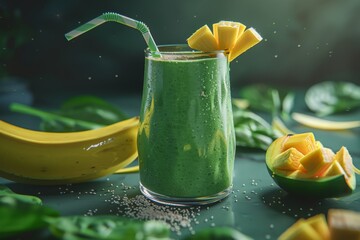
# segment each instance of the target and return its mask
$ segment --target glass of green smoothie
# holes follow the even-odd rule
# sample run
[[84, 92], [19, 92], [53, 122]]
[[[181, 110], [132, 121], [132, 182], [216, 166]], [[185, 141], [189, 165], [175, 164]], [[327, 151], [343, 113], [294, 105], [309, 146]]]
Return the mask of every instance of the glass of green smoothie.
[[213, 203], [227, 196], [232, 188], [233, 168], [235, 153], [235, 139], [232, 113], [229, 76], [229, 65], [227, 57], [223, 51], [206, 52], [194, 51], [186, 45], [168, 45], [159, 47], [159, 54], [146, 49], [143, 93], [138, 138], [138, 145], [140, 172], [140, 189], [145, 196], [156, 202], [172, 205], [199, 205]]

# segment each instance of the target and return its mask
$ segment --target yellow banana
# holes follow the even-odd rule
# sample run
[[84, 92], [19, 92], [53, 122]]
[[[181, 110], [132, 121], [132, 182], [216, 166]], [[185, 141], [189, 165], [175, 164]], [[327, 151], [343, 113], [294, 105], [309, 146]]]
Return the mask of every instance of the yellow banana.
[[47, 185], [73, 183], [87, 181], [108, 175], [113, 173], [129, 164], [137, 158], [137, 137], [139, 121], [138, 117], [134, 117], [99, 129], [67, 133], [53, 133], [29, 130], [0, 121], [0, 176], [7, 179], [18, 182], [34, 184], [43, 184]]

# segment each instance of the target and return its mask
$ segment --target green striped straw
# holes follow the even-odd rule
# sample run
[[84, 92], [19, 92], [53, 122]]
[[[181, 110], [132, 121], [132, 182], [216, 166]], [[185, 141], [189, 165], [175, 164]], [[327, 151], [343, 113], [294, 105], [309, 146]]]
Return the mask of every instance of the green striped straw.
[[156, 56], [160, 57], [158, 49], [148, 27], [144, 23], [130, 18], [113, 12], [109, 12], [103, 14], [96, 18], [82, 25], [66, 34], [65, 35], [66, 39], [69, 41], [86, 32], [106, 22], [117, 22], [136, 29], [140, 31], [142, 34], [151, 52]]

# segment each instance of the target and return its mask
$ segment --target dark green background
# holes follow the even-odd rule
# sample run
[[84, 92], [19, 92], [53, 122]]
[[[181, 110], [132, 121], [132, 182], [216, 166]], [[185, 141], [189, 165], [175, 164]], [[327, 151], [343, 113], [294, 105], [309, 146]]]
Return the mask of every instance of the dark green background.
[[[29, 105], [33, 97], [27, 91], [1, 88], [1, 81], [9, 77], [19, 77], [28, 83], [35, 101], [34, 105], [42, 109], [49, 106], [56, 107], [66, 96], [87, 93], [100, 93], [131, 116], [137, 115], [140, 108], [140, 98], [143, 76], [145, 42], [137, 31], [114, 23], [108, 23], [70, 42], [65, 41], [65, 33], [107, 11], [114, 11], [145, 22], [149, 26], [157, 44], [184, 43], [194, 30], [205, 24], [211, 24], [220, 20], [240, 21], [257, 29], [266, 40], [231, 63], [231, 79], [234, 90], [249, 83], [261, 82], [300, 89], [317, 82], [333, 78], [360, 83], [360, 0], [220, 0], [216, 1], [192, 0], [180, 1], [150, 0], [146, 1], [112, 0], [75, 1], [13, 0], [0, 0], [0, 76], [0, 119], [13, 124], [35, 129], [39, 126], [38, 119], [14, 113], [1, 113], [7, 106], [4, 102], [12, 103], [17, 98]], [[320, 213], [327, 213], [328, 209], [337, 208], [360, 211], [360, 189], [346, 198], [318, 200], [313, 201], [288, 195], [275, 184], [266, 170], [264, 162], [265, 152], [251, 152], [238, 148], [235, 164], [234, 192], [222, 202], [201, 210], [201, 215], [196, 216], [200, 224], [193, 224], [196, 231], [213, 226], [231, 226], [256, 239], [275, 239], [288, 227], [301, 217], [305, 218]], [[1, 183], [20, 193], [36, 195], [43, 199], [44, 204], [60, 211], [62, 215], [82, 215], [94, 212], [98, 214], [116, 214], [123, 210], [108, 200], [113, 195], [99, 195], [108, 190], [116, 189], [115, 196], [125, 197], [125, 192], [120, 183], [133, 187], [126, 195], [133, 198], [140, 194], [138, 187], [139, 174], [115, 175], [79, 185], [50, 187], [38, 186], [28, 186], [0, 179]], [[326, 146], [338, 150], [342, 145], [347, 146], [353, 157], [355, 165], [359, 167], [359, 128], [351, 131], [338, 131], [334, 132], [316, 131], [316, 138]], [[296, 111], [307, 113], [302, 94], [295, 99], [303, 105], [296, 105]], [[349, 120], [360, 119], [357, 111], [354, 115], [340, 115], [333, 120]], [[315, 131], [298, 125], [288, 125], [295, 132]], [[94, 190], [100, 194], [96, 195], [89, 194]], [[186, 229], [182, 229], [184, 235], [190, 232]]]
[[[113, 11], [143, 21], [148, 25], [157, 44], [186, 43], [186, 39], [198, 28], [205, 24], [211, 25], [220, 20], [240, 21], [249, 27], [255, 27], [263, 37], [264, 41], [231, 63], [231, 78], [233, 89], [251, 83], [258, 82], [295, 87], [306, 87], [316, 82], [335, 78], [360, 83], [360, 0], [273, 0], [269, 1], [259, 0], [208, 0], [195, 0], [173, 1], [166, 0], [138, 1], [105, 0], [79, 1], [34, 0], [30, 1], [0, 0], [0, 19], [1, 55], [0, 75], [16, 76], [27, 80], [36, 99], [41, 97], [42, 93], [60, 92], [91, 93], [99, 90], [116, 92], [120, 94], [130, 92], [141, 93], [143, 77], [144, 56], [143, 50], [146, 46], [141, 34], [136, 30], [114, 23], [107, 23], [70, 42], [66, 41], [64, 34], [80, 25], [108, 11]], [[15, 44], [18, 39], [24, 40], [19, 45]]]

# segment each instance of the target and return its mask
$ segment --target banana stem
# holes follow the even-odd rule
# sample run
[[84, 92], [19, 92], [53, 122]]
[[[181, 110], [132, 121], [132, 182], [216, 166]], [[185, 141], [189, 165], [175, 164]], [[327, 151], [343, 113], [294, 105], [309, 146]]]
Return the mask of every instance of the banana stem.
[[139, 167], [138, 165], [136, 166], [125, 168], [120, 169], [115, 172], [115, 174], [130, 173], [134, 173], [139, 171]]
[[43, 111], [24, 105], [17, 103], [13, 103], [9, 106], [12, 111], [30, 115], [39, 117], [44, 120], [50, 120], [48, 119], [60, 121], [72, 126], [76, 125], [80, 125], [86, 128], [91, 129], [95, 129], [100, 128], [105, 126], [100, 124], [70, 118], [66, 117], [56, 114]]

